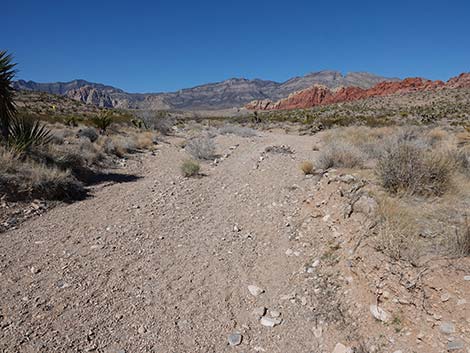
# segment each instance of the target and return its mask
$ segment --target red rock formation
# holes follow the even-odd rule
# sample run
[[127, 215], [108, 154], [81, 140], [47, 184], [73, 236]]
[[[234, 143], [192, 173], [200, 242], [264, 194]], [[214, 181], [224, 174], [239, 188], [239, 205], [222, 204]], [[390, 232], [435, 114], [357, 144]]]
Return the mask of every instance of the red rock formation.
[[433, 81], [421, 78], [407, 78], [401, 81], [390, 81], [382, 82], [369, 89], [364, 89], [357, 87], [343, 87], [335, 90], [331, 90], [324, 86], [316, 85], [310, 88], [290, 94], [288, 97], [275, 102], [269, 100], [257, 101], [253, 101], [244, 107], [253, 110], [278, 110], [301, 109], [314, 107], [320, 105], [325, 105], [342, 102], [352, 101], [372, 97], [385, 96], [395, 94], [403, 94], [412, 92], [451, 88], [470, 88], [470, 73], [464, 73], [459, 76], [451, 79], [446, 83], [442, 81]]

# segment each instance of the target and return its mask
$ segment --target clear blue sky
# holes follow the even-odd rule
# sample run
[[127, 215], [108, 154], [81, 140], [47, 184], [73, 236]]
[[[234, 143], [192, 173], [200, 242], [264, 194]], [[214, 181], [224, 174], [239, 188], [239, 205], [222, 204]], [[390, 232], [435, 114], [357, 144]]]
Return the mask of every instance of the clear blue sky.
[[236, 0], [151, 1], [135, 0], [131, 1], [5, 0], [2, 4], [2, 28], [0, 38], [0, 48], [10, 50], [19, 64], [18, 78], [42, 82], [65, 81], [79, 78], [113, 85], [131, 92], [146, 92], [169, 91], [233, 77], [259, 78], [282, 81], [294, 76], [325, 69], [334, 69], [345, 73], [349, 71], [366, 71], [387, 76], [422, 76], [434, 79], [446, 79], [461, 72], [470, 71], [470, 1], [394, 0], [276, 1]]

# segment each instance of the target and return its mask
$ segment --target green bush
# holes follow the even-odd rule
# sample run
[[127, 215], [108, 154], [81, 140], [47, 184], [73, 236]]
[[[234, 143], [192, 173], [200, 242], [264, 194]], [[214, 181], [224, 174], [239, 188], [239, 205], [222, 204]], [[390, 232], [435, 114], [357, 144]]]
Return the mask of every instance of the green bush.
[[200, 170], [200, 166], [199, 163], [193, 160], [185, 160], [181, 166], [181, 170], [184, 177], [190, 177], [198, 175]]

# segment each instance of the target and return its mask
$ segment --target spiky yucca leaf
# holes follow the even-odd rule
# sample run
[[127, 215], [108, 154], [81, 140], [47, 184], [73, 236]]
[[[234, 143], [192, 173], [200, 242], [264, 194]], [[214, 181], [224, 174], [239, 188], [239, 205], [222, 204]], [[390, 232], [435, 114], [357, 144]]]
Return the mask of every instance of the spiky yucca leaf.
[[15, 71], [14, 68], [16, 64], [12, 63], [12, 56], [8, 54], [3, 49], [0, 53], [0, 126], [1, 134], [6, 141], [8, 139], [10, 122], [16, 114], [16, 109], [13, 98], [14, 90], [12, 86], [13, 79], [15, 75]]
[[113, 122], [111, 114], [109, 111], [104, 111], [99, 114], [100, 115], [95, 116], [91, 119], [92, 123], [99, 129], [102, 134], [106, 132], [106, 130], [112, 123]]
[[8, 142], [11, 149], [21, 153], [27, 150], [32, 146], [46, 144], [50, 142], [52, 138], [51, 132], [43, 125], [39, 121], [23, 117], [21, 118], [15, 118], [10, 121], [9, 134], [9, 138]]

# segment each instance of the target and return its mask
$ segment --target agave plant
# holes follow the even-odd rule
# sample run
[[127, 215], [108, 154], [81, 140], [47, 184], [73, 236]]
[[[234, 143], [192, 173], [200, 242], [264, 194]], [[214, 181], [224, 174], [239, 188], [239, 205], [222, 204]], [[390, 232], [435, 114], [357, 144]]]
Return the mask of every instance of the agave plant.
[[16, 114], [16, 109], [13, 98], [14, 90], [12, 86], [13, 79], [15, 75], [15, 71], [14, 68], [16, 64], [12, 63], [12, 57], [5, 51], [0, 51], [0, 125], [1, 135], [6, 142], [8, 139], [10, 129], [9, 128], [10, 123]]
[[99, 129], [101, 134], [105, 134], [106, 130], [112, 123], [113, 122], [111, 114], [109, 111], [102, 111], [99, 115], [95, 116], [91, 119], [92, 123]]
[[17, 152], [21, 153], [28, 150], [30, 147], [49, 143], [52, 138], [51, 132], [43, 125], [39, 121], [24, 117], [15, 117], [9, 121], [9, 134], [8, 143], [11, 149]]

